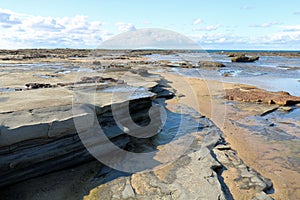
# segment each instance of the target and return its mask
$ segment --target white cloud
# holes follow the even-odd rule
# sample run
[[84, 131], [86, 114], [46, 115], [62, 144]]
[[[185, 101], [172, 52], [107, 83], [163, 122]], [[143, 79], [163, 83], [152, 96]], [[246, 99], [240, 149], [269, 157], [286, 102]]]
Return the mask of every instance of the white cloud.
[[251, 25], [249, 26], [252, 27], [267, 28], [275, 25], [277, 25], [281, 24], [277, 21], [274, 21], [270, 22], [265, 22], [261, 24], [257, 24]]
[[22, 22], [19, 27], [24, 30], [28, 30], [33, 29], [36, 31], [52, 31], [56, 32], [66, 28], [64, 26], [60, 24], [60, 20], [49, 17], [43, 17], [35, 16], [37, 17], [32, 17], [28, 19], [24, 20], [22, 20]]
[[197, 25], [203, 22], [203, 20], [199, 18], [193, 21], [194, 26], [195, 25]]
[[270, 34], [267, 34], [263, 36], [255, 38], [254, 37], [251, 41], [252, 44], [260, 45], [264, 45], [270, 47], [268, 48], [283, 49], [290, 49], [299, 50], [300, 42], [300, 30], [296, 31], [290, 32], [281, 31]]
[[[67, 47], [79, 48], [86, 47], [93, 48], [98, 46], [102, 40], [106, 40], [110, 38], [114, 35], [109, 31], [102, 29], [105, 23], [98, 21], [91, 21], [85, 16], [79, 15], [71, 17], [62, 17], [60, 18], [36, 16], [18, 13], [0, 8], [0, 49], [22, 48]], [[252, 25], [252, 27], [270, 27], [276, 25], [276, 29], [281, 31], [274, 31], [271, 33], [263, 35], [242, 35], [234, 34], [239, 28], [234, 26], [230, 27], [222, 26], [231, 30], [223, 33], [218, 30], [221, 26], [220, 24], [204, 26], [202, 19], [196, 19], [193, 24], [195, 24], [193, 33], [192, 38], [205, 48], [207, 47], [218, 48], [228, 48], [233, 47], [240, 48], [250, 48], [255, 49], [260, 47], [266, 49], [299, 49], [300, 43], [300, 24], [296, 25], [283, 25], [277, 21], [267, 22], [257, 25]], [[120, 22], [115, 24], [120, 31], [136, 30], [135, 25], [128, 23]]]
[[110, 34], [102, 30], [103, 23], [98, 21], [89, 21], [87, 17], [79, 15], [72, 17], [66, 17], [60, 18], [36, 16], [13, 12], [9, 10], [0, 9], [0, 49], [7, 48], [20, 48], [27, 47], [25, 48], [38, 47], [75, 47], [96, 47], [102, 42], [102, 34], [106, 37]]
[[219, 24], [215, 24], [217, 25], [211, 25], [202, 27], [198, 27], [193, 30], [197, 31], [213, 31], [218, 29], [221, 25]]
[[234, 34], [218, 33], [202, 33], [200, 34], [196, 34], [190, 35], [191, 38], [199, 43], [203, 45], [208, 44], [215, 44], [222, 43], [226, 44], [231, 43], [243, 43], [248, 39]]
[[119, 22], [115, 24], [117, 25], [115, 26], [118, 26], [118, 30], [124, 32], [128, 31], [132, 31], [136, 30], [136, 29], [134, 25], [130, 23]]
[[18, 16], [14, 13], [8, 10], [2, 9], [0, 7], [0, 27], [7, 28], [8, 28], [14, 25], [20, 24], [21, 22]]
[[198, 43], [202, 48], [207, 49], [274, 49], [281, 50], [290, 49], [299, 50], [300, 42], [300, 25], [296, 25], [292, 26], [286, 26], [285, 28], [290, 28], [295, 30], [287, 32], [283, 29], [282, 31], [274, 32], [260, 36], [254, 36], [238, 35], [231, 32], [227, 33], [213, 32], [203, 32], [195, 33], [188, 36], [192, 39]]
[[293, 32], [300, 31], [300, 25], [285, 25], [287, 26], [282, 26], [284, 32]]
[[[287, 28], [282, 31], [276, 33], [269, 37], [271, 41], [292, 42], [298, 42], [299, 45], [300, 41], [300, 25], [295, 25], [293, 26], [285, 26], [285, 28]], [[288, 30], [290, 31], [285, 31]]]

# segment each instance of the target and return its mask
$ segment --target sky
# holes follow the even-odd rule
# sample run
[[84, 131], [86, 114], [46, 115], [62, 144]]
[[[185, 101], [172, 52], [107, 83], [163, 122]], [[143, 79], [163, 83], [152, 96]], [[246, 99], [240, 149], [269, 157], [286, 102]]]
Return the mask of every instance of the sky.
[[266, 1], [258, 0], [232, 0], [228, 1], [218, 0], [105, 0], [53, 0], [49, 1], [25, 0], [0, 0], [0, 49], [37, 48], [97, 48], [102, 42], [127, 31], [134, 31], [139, 29], [152, 28], [165, 29], [179, 33], [193, 40], [203, 49], [229, 49], [278, 50], [300, 50], [300, 0], [280, 0]]

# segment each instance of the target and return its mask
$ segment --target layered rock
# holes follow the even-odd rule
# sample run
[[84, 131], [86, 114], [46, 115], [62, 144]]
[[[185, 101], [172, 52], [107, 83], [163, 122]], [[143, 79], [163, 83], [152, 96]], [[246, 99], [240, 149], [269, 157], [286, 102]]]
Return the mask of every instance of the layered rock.
[[300, 97], [293, 96], [286, 92], [269, 92], [265, 90], [256, 88], [254, 87], [239, 87], [241, 88], [227, 89], [225, 91], [226, 93], [225, 98], [229, 100], [239, 101], [250, 102], [260, 102], [270, 104], [275, 104], [284, 106], [285, 105], [292, 105], [296, 104], [300, 102]]
[[[205, 118], [201, 118], [200, 122], [205, 128], [197, 133], [193, 134], [195, 138], [192, 144], [183, 155], [173, 161], [157, 167], [150, 171], [144, 171], [125, 176], [119, 177], [111, 181], [106, 182], [91, 190], [89, 194], [85, 196], [84, 200], [109, 199], [224, 199], [234, 199], [223, 180], [222, 175], [228, 170], [233, 170], [238, 173], [232, 175], [233, 181], [239, 189], [251, 193], [253, 199], [272, 199], [267, 194], [268, 190], [272, 188], [272, 182], [262, 176], [254, 170], [246, 166], [241, 159], [237, 156], [235, 151], [230, 148], [224, 141], [218, 128]], [[172, 147], [176, 152], [176, 144], [173, 142], [165, 145]], [[178, 138], [179, 142], [184, 138]], [[171, 150], [169, 156], [173, 156]]]
[[[27, 90], [20, 92], [9, 92], [1, 94], [1, 101], [5, 103], [0, 104], [0, 120], [1, 124], [0, 129], [0, 187], [9, 185], [38, 176], [44, 175], [54, 171], [61, 170], [87, 162], [93, 159], [93, 158], [82, 143], [78, 130], [82, 132], [90, 128], [90, 120], [89, 116], [95, 116], [94, 122], [102, 127], [108, 139], [114, 143], [117, 147], [124, 148], [130, 142], [131, 136], [121, 130], [115, 122], [112, 112], [116, 115], [126, 116], [123, 120], [129, 118], [138, 124], [146, 124], [150, 122], [148, 111], [152, 106], [152, 102], [157, 96], [172, 97], [172, 93], [167, 92], [157, 84], [161, 77], [148, 77], [149, 73], [144, 77], [131, 73], [127, 73], [120, 81], [114, 78], [98, 76], [82, 76], [79, 81], [74, 82], [56, 83], [55, 87], [45, 88], [43, 84], [31, 84], [27, 85], [39, 90]], [[77, 106], [85, 107], [86, 110], [76, 113]], [[103, 151], [103, 156], [111, 150], [108, 148]], [[83, 126], [77, 127], [82, 122]], [[127, 111], [131, 115], [125, 115]], [[104, 141], [96, 141], [98, 144]], [[125, 80], [128, 84], [124, 84]], [[151, 92], [152, 89], [156, 93]]]
[[273, 185], [270, 179], [265, 178], [254, 170], [245, 165], [243, 161], [237, 156], [235, 151], [231, 149], [229, 145], [218, 145], [213, 151], [217, 159], [222, 163], [224, 168], [226, 168], [226, 176], [231, 176], [230, 178], [237, 187], [241, 190], [247, 191], [252, 194], [253, 200], [272, 200], [272, 198], [267, 195], [273, 188]]
[[[54, 107], [40, 108], [29, 110], [1, 113], [0, 118], [2, 122], [0, 139], [0, 155], [1, 159], [0, 166], [1, 173], [0, 178], [0, 187], [45, 174], [55, 171], [64, 169], [86, 162], [90, 161], [92, 157], [80, 140], [75, 122], [79, 120], [85, 120], [86, 116], [92, 113], [82, 113], [79, 115], [74, 115], [74, 108], [70, 105], [64, 106], [58, 106]], [[109, 129], [107, 136], [113, 143], [123, 149], [130, 141], [130, 137], [120, 130], [114, 122], [110, 105], [94, 107], [94, 113], [103, 129]], [[145, 123], [150, 120], [147, 113], [151, 105], [154, 94], [150, 92], [146, 92], [144, 96], [130, 100], [131, 114], [132, 118], [140, 123]], [[125, 101], [120, 103], [120, 107], [128, 105]], [[106, 153], [111, 152], [107, 148]]]
[[164, 63], [163, 61], [163, 65], [169, 67], [187, 68], [199, 68], [197, 67], [206, 68], [213, 68], [213, 69], [217, 68], [226, 67], [225, 65], [219, 62], [209, 61], [199, 61], [197, 65], [193, 65], [193, 63], [186, 61], [178, 61], [174, 62], [168, 62]]

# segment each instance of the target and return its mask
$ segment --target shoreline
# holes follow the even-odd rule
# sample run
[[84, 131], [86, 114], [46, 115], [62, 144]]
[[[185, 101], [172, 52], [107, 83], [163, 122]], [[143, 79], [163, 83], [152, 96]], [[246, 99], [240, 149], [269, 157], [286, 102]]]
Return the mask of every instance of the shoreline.
[[[190, 146], [196, 153], [189, 153], [184, 155], [185, 159], [192, 160], [183, 167], [178, 160], [175, 161], [176, 165], [168, 164], [159, 169], [154, 169], [155, 175], [143, 172], [132, 175], [123, 179], [116, 178], [105, 183], [96, 180], [94, 188], [89, 188], [84, 194], [87, 199], [93, 199], [95, 194], [100, 194], [110, 195], [115, 192], [113, 188], [118, 185], [122, 185], [117, 191], [119, 196], [123, 198], [123, 193], [128, 194], [128, 188], [133, 188], [134, 192], [129, 195], [151, 195], [152, 186], [141, 189], [140, 184], [131, 184], [131, 177], [138, 177], [142, 184], [148, 185], [147, 178], [157, 183], [159, 188], [167, 188], [164, 182], [168, 181], [176, 188], [173, 182], [186, 184], [179, 191], [189, 190], [190, 186], [194, 193], [198, 189], [186, 182], [184, 178], [185, 173], [192, 177], [194, 175], [187, 170], [191, 165], [197, 173], [196, 183], [206, 184], [210, 181], [216, 182], [209, 189], [217, 190], [218, 194], [236, 199], [252, 199], [255, 195], [262, 199], [272, 197], [276, 199], [297, 199], [300, 195], [299, 182], [300, 178], [297, 166], [297, 140], [274, 140], [265, 137], [261, 128], [255, 134], [251, 128], [257, 126], [266, 130], [268, 134], [281, 129], [297, 138], [297, 132], [287, 123], [272, 122], [271, 116], [274, 111], [279, 110], [281, 106], [253, 103], [228, 101], [224, 98], [226, 89], [239, 88], [254, 88], [248, 85], [232, 83], [216, 80], [202, 80], [198, 78], [189, 78], [183, 75], [172, 74], [171, 70], [162, 63], [157, 63], [147, 60], [144, 55], [156, 51], [135, 51], [116, 54], [109, 52], [94, 60], [85, 57], [86, 51], [78, 51], [81, 53], [78, 58], [73, 57], [76, 52], [69, 50], [65, 56], [63, 50], [58, 50], [63, 57], [39, 58], [2, 61], [4, 70], [1, 74], [4, 84], [2, 89], [10, 91], [1, 93], [0, 100], [5, 103], [1, 105], [4, 122], [13, 129], [17, 129], [20, 125], [17, 121], [7, 123], [6, 116], [16, 117], [19, 112], [27, 115], [19, 115], [24, 127], [40, 120], [37, 116], [41, 115], [45, 120], [46, 132], [45, 137], [49, 135], [47, 131], [52, 124], [48, 120], [62, 123], [54, 131], [63, 131], [56, 136], [58, 140], [65, 134], [71, 134], [70, 129], [64, 125], [65, 121], [55, 116], [50, 119], [46, 112], [56, 115], [60, 112], [65, 113], [66, 108], [43, 109], [48, 106], [71, 105], [74, 82], [81, 89], [97, 86], [99, 93], [98, 101], [108, 106], [110, 102], [111, 95], [106, 91], [100, 92], [110, 85], [114, 86], [120, 78], [125, 82], [134, 87], [144, 87], [149, 92], [161, 92], [160, 97], [171, 94], [155, 87], [159, 84], [177, 95], [173, 98], [165, 101], [165, 108], [174, 115], [178, 114], [175, 106], [182, 105], [190, 107], [197, 111], [204, 123], [203, 130], [194, 135], [197, 146]], [[69, 189], [59, 185], [52, 190], [50, 186], [54, 183], [70, 177], [63, 176], [64, 172], [68, 173], [77, 167], [45, 175], [16, 184], [23, 193], [29, 192], [36, 197], [40, 195], [47, 196], [47, 191], [51, 194], [64, 193], [68, 194]], [[223, 132], [222, 136], [209, 145], [215, 145], [213, 149], [209, 148], [208, 161], [202, 165], [197, 160], [203, 152], [202, 145], [206, 145], [203, 140], [205, 134], [210, 134], [210, 128], [217, 133]], [[95, 173], [101, 173], [100, 179], [108, 176], [101, 165], [90, 174], [90, 164], [85, 167], [81, 168], [83, 179], [87, 181], [99, 179]], [[43, 88], [45, 84], [40, 84], [38, 90], [24, 89], [24, 84], [31, 82], [46, 83], [53, 88]], [[163, 156], [172, 156], [176, 150], [172, 144], [168, 144], [170, 152], [166, 155], [158, 155], [157, 159], [167, 159]], [[32, 65], [34, 70], [26, 70], [26, 62], [30, 68], [30, 63], [49, 63], [45, 65]], [[43, 177], [50, 177], [52, 181], [41, 188], [39, 183], [44, 183]], [[178, 197], [182, 196], [174, 188], [169, 193]], [[151, 143], [137, 143], [147, 149]], [[25, 63], [23, 67], [16, 68], [12, 65]], [[51, 68], [52, 63], [61, 63], [55, 68]], [[282, 109], [292, 110], [296, 108], [286, 107]], [[162, 71], [158, 72], [156, 67], [162, 67]], [[300, 127], [299, 122], [291, 122]], [[30, 183], [32, 187], [27, 187], [25, 183]], [[191, 197], [198, 197], [194, 194], [190, 193]], [[54, 176], [64, 177], [59, 180]], [[92, 86], [89, 81], [96, 82]], [[26, 139], [18, 138], [26, 143]], [[208, 197], [205, 190], [201, 191]], [[5, 131], [11, 131], [4, 126]], [[74, 183], [73, 188], [79, 187]], [[11, 62], [11, 66], [4, 65]], [[31, 96], [31, 98], [24, 98], [24, 96]], [[289, 156], [292, 151], [294, 157]], [[149, 94], [152, 100], [156, 99]], [[15, 190], [12, 185], [11, 192]], [[206, 118], [211, 123], [205, 122]], [[135, 189], [140, 192], [135, 194]], [[15, 167], [14, 163], [10, 166]], [[187, 131], [189, 127], [185, 127]]]
[[[182, 87], [182, 83], [187, 83], [188, 85], [192, 89], [198, 100], [198, 106], [188, 98], [183, 97], [182, 102], [192, 107], [211, 120], [221, 129], [224, 134], [225, 140], [229, 143], [232, 148], [236, 150], [238, 154], [245, 162], [249, 166], [260, 172], [264, 176], [269, 178], [273, 181], [275, 193], [270, 195], [276, 199], [284, 199], [288, 198], [293, 199], [300, 197], [300, 189], [296, 186], [300, 184], [300, 176], [298, 172], [292, 171], [275, 165], [271, 162], [267, 160], [263, 160], [261, 153], [267, 151], [267, 150], [263, 148], [272, 149], [275, 145], [269, 145], [266, 147], [260, 145], [265, 145], [264, 141], [257, 142], [258, 138], [253, 137], [250, 133], [230, 122], [233, 118], [244, 117], [240, 113], [236, 113], [231, 107], [230, 105], [226, 105], [224, 100], [214, 97], [222, 95], [224, 89], [229, 89], [237, 87], [246, 86], [242, 84], [234, 84], [208, 80], [202, 80], [195, 78], [187, 78], [177, 75], [163, 74], [164, 77], [171, 82], [170, 85], [181, 94], [185, 94], [184, 87]], [[233, 180], [231, 180], [225, 176], [224, 179], [235, 199], [242, 199], [246, 194], [241, 190], [237, 190]], [[249, 116], [260, 113], [255, 111], [251, 113], [242, 113]], [[274, 174], [273, 171], [277, 171], [282, 174]], [[208, 87], [213, 84], [216, 87]]]

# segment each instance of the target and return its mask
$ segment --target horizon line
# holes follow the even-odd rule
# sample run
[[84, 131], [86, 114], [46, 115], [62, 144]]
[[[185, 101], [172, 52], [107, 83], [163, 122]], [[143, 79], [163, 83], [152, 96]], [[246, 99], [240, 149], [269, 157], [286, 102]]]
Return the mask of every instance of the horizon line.
[[175, 51], [283, 51], [296, 52], [300, 51], [300, 48], [299, 50], [291, 49], [241, 49], [217, 49], [219, 48], [214, 49], [212, 48], [204, 49], [198, 48], [200, 49], [178, 49], [156, 48], [145, 48], [133, 49], [135, 48], [129, 49], [116, 49], [110, 48], [112, 49], [106, 48], [102, 49], [98, 48], [74, 48], [66, 47], [48, 48], [44, 47], [40, 48], [36, 48], [32, 47], [34, 48], [26, 48], [6, 49], [1, 49], [0, 47], [0, 51], [8, 51], [27, 50], [67, 50], [65, 49], [74, 50], [98, 50], [117, 51], [152, 51], [168, 51], [172, 50]]

